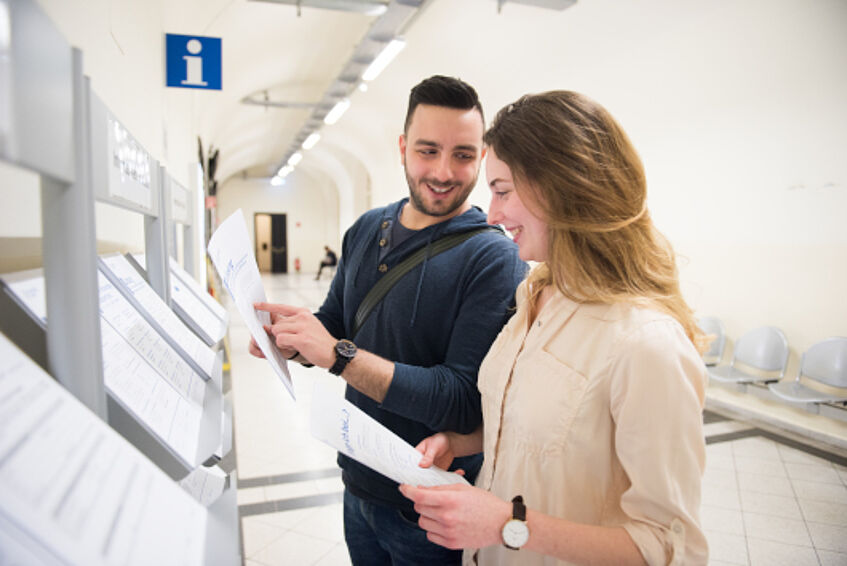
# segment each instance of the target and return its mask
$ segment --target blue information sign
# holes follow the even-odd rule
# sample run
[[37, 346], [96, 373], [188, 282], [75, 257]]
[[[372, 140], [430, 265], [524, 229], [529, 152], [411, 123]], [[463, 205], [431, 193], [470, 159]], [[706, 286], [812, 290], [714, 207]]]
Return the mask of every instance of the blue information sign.
[[220, 38], [166, 34], [166, 85], [170, 87], [193, 88], [218, 90], [222, 89], [221, 69], [222, 65], [221, 48], [222, 42]]

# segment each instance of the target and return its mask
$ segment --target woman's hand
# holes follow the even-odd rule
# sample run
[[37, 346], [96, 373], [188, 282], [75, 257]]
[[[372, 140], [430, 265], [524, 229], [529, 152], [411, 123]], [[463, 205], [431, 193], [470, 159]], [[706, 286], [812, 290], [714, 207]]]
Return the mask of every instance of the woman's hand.
[[[442, 431], [421, 441], [415, 448], [423, 455], [419, 463], [419, 467], [427, 468], [433, 465], [446, 471], [451, 464], [455, 456], [451, 445], [450, 436]], [[464, 470], [457, 470], [456, 473], [463, 475]]]
[[414, 508], [420, 515], [419, 526], [427, 531], [427, 538], [432, 542], [451, 549], [478, 548], [500, 544], [502, 527], [511, 516], [511, 504], [482, 489], [466, 485], [455, 484], [432, 487], [416, 487], [405, 484], [400, 486], [400, 490], [403, 495], [415, 502]]

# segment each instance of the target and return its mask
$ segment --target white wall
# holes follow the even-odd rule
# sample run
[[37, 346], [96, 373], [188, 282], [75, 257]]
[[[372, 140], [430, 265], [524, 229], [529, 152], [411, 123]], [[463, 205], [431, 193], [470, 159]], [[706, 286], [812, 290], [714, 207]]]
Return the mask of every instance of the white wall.
[[[847, 6], [843, 0], [637, 0], [583, 0], [562, 13], [506, 3], [500, 15], [490, 0], [433, 1], [406, 35], [407, 47], [365, 93], [355, 93], [351, 108], [336, 126], [339, 138], [361, 134], [376, 205], [406, 194], [396, 148], [409, 89], [424, 77], [437, 73], [460, 76], [479, 90], [489, 123], [498, 109], [528, 92], [567, 89], [583, 92], [607, 107], [627, 130], [646, 164], [651, 214], [681, 255], [681, 277], [688, 300], [699, 314], [723, 317], [731, 339], [758, 325], [773, 324], [785, 330], [797, 364], [798, 354], [815, 342], [832, 335], [847, 335], [847, 224], [842, 217], [847, 208]], [[473, 203], [488, 203], [487, 190], [480, 184], [471, 197]]]
[[[169, 174], [184, 186], [193, 187], [196, 183], [189, 176], [189, 164], [197, 161], [196, 136], [192, 111], [195, 92], [164, 88], [163, 22], [165, 18], [163, 4], [135, 0], [115, 5], [105, 2], [71, 2], [64, 0], [42, 0], [38, 3], [71, 45], [82, 50], [84, 73], [90, 78], [91, 88], [154, 158], [167, 168]], [[4, 202], [0, 215], [0, 237], [8, 238], [41, 237], [39, 180], [34, 174], [0, 163], [0, 197]], [[144, 250], [143, 216], [96, 203], [96, 233], [101, 249]]]
[[278, 187], [271, 186], [268, 179], [241, 179], [234, 176], [218, 190], [218, 222], [221, 222], [238, 209], [242, 210], [251, 240], [255, 245], [253, 217], [255, 213], [286, 213], [288, 250], [288, 271], [294, 272], [294, 258], [300, 257], [302, 271], [315, 273], [325, 253], [323, 247], [328, 245], [340, 254], [340, 233], [338, 223], [338, 197], [329, 177], [318, 172], [308, 172], [298, 168], [286, 178], [285, 185]]

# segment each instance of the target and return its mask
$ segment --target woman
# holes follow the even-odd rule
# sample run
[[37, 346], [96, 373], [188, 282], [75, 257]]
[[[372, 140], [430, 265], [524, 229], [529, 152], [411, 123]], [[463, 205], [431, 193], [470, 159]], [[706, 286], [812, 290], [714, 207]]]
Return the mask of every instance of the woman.
[[470, 436], [442, 432], [421, 442], [422, 466], [447, 467], [453, 458], [482, 451], [486, 457], [475, 486], [402, 487], [401, 492], [413, 501], [431, 541], [453, 548], [465, 548], [465, 562], [484, 564], [706, 564], [707, 544], [699, 524], [700, 484], [706, 458], [701, 417], [706, 376], [699, 352], [704, 340], [680, 292], [673, 251], [653, 225], [646, 208], [646, 184], [642, 164], [625, 133], [606, 110], [583, 95], [562, 91], [526, 96], [500, 111], [484, 140], [489, 147], [486, 170], [492, 197], [488, 222], [503, 225], [511, 232], [523, 259], [539, 262], [518, 290], [518, 310], [499, 335], [479, 370], [484, 425]]

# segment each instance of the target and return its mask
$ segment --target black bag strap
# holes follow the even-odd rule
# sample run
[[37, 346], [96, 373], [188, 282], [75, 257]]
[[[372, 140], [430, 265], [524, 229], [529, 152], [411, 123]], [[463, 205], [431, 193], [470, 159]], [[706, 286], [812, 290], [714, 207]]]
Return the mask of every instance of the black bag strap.
[[393, 286], [407, 273], [423, 261], [427, 256], [431, 258], [452, 248], [478, 234], [485, 232], [498, 232], [503, 234], [502, 229], [492, 226], [485, 227], [459, 233], [450, 234], [439, 239], [433, 243], [418, 250], [394, 267], [374, 285], [360, 304], [354, 319], [354, 327], [351, 335], [354, 339], [360, 329], [374, 308], [384, 297]]

